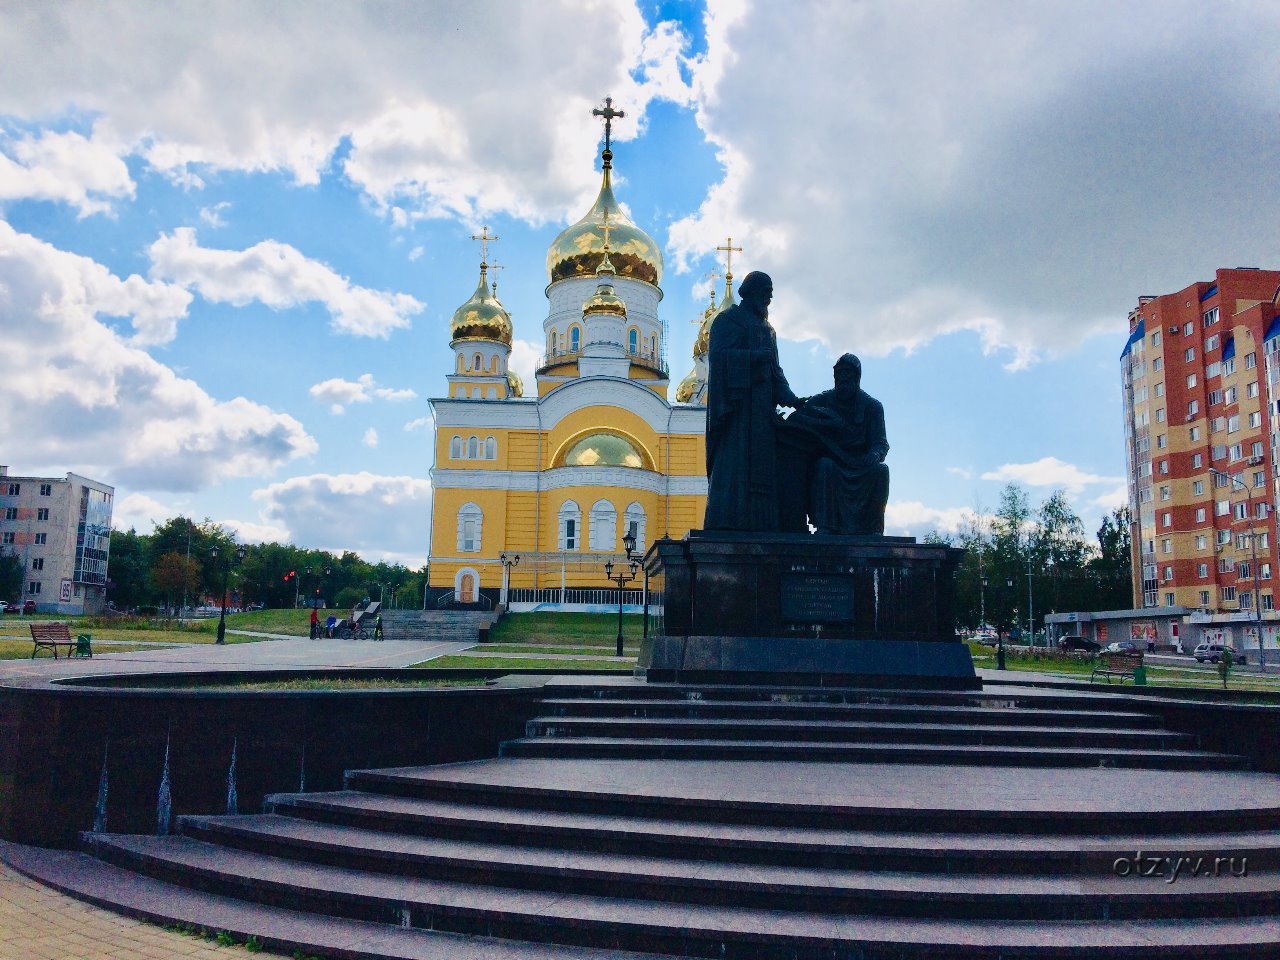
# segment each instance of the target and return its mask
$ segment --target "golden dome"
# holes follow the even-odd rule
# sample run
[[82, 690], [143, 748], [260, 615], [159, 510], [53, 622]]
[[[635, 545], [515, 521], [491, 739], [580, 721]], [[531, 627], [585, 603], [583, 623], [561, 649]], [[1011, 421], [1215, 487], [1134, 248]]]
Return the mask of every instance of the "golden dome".
[[519, 375], [510, 370], [507, 375], [509, 396], [518, 397], [523, 397], [523, 383]]
[[695, 366], [681, 381], [677, 387], [675, 394], [676, 401], [680, 403], [689, 403], [698, 385], [697, 370]]
[[705, 356], [709, 348], [709, 339], [712, 325], [716, 317], [728, 307], [736, 304], [731, 285], [733, 275], [729, 274], [726, 279], [726, 287], [723, 300], [717, 308], [713, 289], [710, 305], [706, 310], [695, 341], [693, 352], [695, 358]]
[[478, 286], [470, 298], [454, 312], [450, 326], [451, 340], [479, 340], [496, 341], [510, 346], [513, 332], [510, 316], [490, 289], [487, 280], [487, 264], [482, 263]]
[[599, 284], [594, 294], [583, 303], [583, 315], [608, 314], [625, 317], [627, 312], [624, 301], [616, 295], [615, 290], [612, 284], [605, 281]]
[[593, 206], [581, 220], [562, 231], [550, 247], [547, 258], [547, 268], [551, 282], [576, 277], [595, 275], [605, 252], [605, 223], [607, 218], [610, 244], [610, 254], [618, 275], [648, 282], [657, 286], [661, 281], [664, 263], [657, 243], [625, 215], [614, 197], [611, 180], [612, 152], [606, 149], [603, 155], [603, 180], [599, 194]]
[[631, 442], [617, 435], [603, 432], [590, 435], [576, 442], [567, 452], [564, 459], [564, 466], [622, 466], [638, 468], [645, 468], [645, 462], [643, 456]]

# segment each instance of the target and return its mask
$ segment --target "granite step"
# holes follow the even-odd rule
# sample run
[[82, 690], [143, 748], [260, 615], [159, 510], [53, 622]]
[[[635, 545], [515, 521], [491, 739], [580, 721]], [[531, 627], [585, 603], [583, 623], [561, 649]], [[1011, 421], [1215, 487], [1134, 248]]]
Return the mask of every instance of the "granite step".
[[[534, 761], [537, 769], [503, 760], [461, 764], [349, 771], [346, 776], [347, 790], [364, 795], [415, 802], [419, 800], [481, 808], [482, 817], [492, 808], [540, 813], [624, 817], [650, 823], [654, 821], [842, 831], [1001, 834], [1022, 838], [1059, 835], [1080, 837], [1094, 834], [1109, 818], [1092, 806], [1067, 802], [1048, 792], [1058, 777], [1057, 769], [1043, 770], [1032, 783], [1046, 801], [1029, 806], [971, 802], [966, 794], [957, 794], [944, 803], [927, 796], [887, 804], [858, 798], [820, 801], [800, 794], [784, 799], [743, 799], [723, 793], [718, 781], [705, 797], [679, 788], [710, 776], [707, 768], [727, 768], [735, 776], [777, 776], [768, 763], [744, 767], [712, 761], [674, 762], [656, 787], [634, 782], [635, 772], [649, 761], [566, 761], [553, 758]], [[1172, 805], [1127, 811], [1114, 823], [1117, 834], [1229, 833], [1243, 831], [1280, 831], [1280, 805], [1243, 805], [1238, 798], [1226, 805], [1218, 796], [1193, 805]], [[1002, 768], [979, 774], [997, 792], [1002, 776], [1030, 777], [1035, 771], [1012, 773]], [[599, 784], [581, 784], [583, 763], [606, 776]], [[931, 779], [946, 783], [950, 766], [924, 767]], [[822, 765], [812, 765], [789, 775], [799, 778], [824, 775]], [[1172, 777], [1167, 790], [1176, 792], [1180, 783]], [[913, 773], [923, 765], [897, 765]], [[282, 795], [291, 802], [306, 802], [296, 795]], [[613, 782], [631, 784], [627, 789], [613, 788]], [[1152, 772], [1134, 771], [1150, 780]]]
[[1215, 770], [1248, 769], [1248, 761], [1242, 757], [1196, 750], [1168, 750], [1109, 747], [1001, 746], [886, 742], [843, 743], [810, 741], [681, 739], [658, 738], [594, 737], [527, 737], [502, 743], [501, 757], [536, 757], [759, 760], [828, 761], [859, 763], [922, 763], [952, 765], [1146, 768], [1172, 770]]
[[308, 822], [275, 815], [230, 817], [189, 817], [180, 823], [183, 836], [266, 856], [371, 872], [534, 890], [691, 904], [721, 904], [789, 911], [967, 919], [1071, 919], [1185, 918], [1280, 914], [1280, 873], [1249, 868], [1248, 862], [1193, 858], [1186, 872], [1151, 858], [1154, 886], [1138, 876], [1116, 876], [1112, 860], [1093, 860], [1075, 879], [1053, 874], [1000, 875], [857, 869], [801, 865], [722, 863], [696, 858], [677, 858], [543, 848], [506, 844], [400, 836], [353, 827]]
[[[161, 881], [75, 852], [0, 844], [0, 858], [16, 870], [71, 897], [134, 918], [162, 925], [182, 924], [211, 931], [225, 931], [240, 940], [256, 937], [268, 951], [286, 956], [339, 957], [345, 960], [659, 960], [659, 955], [506, 940], [349, 919], [268, 906]], [[240, 955], [228, 949], [229, 960]]]
[[665, 820], [659, 823], [642, 816], [491, 806], [343, 791], [332, 793], [277, 795], [270, 798], [270, 810], [287, 817], [402, 835], [585, 851], [597, 851], [724, 862], [845, 867], [867, 870], [913, 870], [918, 872], [1074, 874], [1142, 852], [1147, 856], [1247, 857], [1251, 868], [1280, 870], [1280, 832], [1265, 825], [1252, 830], [1160, 832], [1117, 831], [1111, 818], [1093, 817], [1093, 833], [1025, 835], [1003, 831], [956, 833], [952, 822], [939, 820], [932, 830], [870, 825], [862, 829]]
[[975, 722], [942, 724], [922, 722], [733, 718], [616, 718], [540, 716], [526, 722], [526, 737], [584, 737], [686, 739], [739, 741], [746, 740], [912, 744], [1001, 745], [1112, 749], [1171, 750], [1197, 747], [1195, 736], [1162, 730], [1095, 727], [1054, 728]]
[[[958, 920], [765, 910], [736, 905], [690, 904], [501, 888], [418, 877], [393, 876], [275, 858], [180, 837], [98, 836], [95, 845], [101, 858], [158, 879], [273, 906], [308, 910], [322, 915], [550, 943], [657, 951], [678, 955], [794, 960], [845, 955], [1018, 957], [1036, 951], [1057, 956], [1090, 957], [1104, 956], [1165, 957], [1172, 951], [1199, 957], [1275, 956], [1278, 914], [1169, 920], [1144, 918], [1055, 921]], [[1161, 894], [1134, 894], [1139, 904]]]
[[848, 720], [868, 719], [911, 722], [960, 723], [980, 719], [983, 723], [1059, 727], [1088, 727], [1101, 724], [1112, 727], [1149, 728], [1159, 726], [1160, 718], [1155, 714], [1135, 711], [1008, 708], [994, 708], [964, 705], [913, 705], [870, 703], [859, 704], [778, 702], [750, 700], [700, 700], [629, 698], [553, 698], [541, 699], [541, 709], [553, 716], [640, 717], [654, 718], [677, 717]]

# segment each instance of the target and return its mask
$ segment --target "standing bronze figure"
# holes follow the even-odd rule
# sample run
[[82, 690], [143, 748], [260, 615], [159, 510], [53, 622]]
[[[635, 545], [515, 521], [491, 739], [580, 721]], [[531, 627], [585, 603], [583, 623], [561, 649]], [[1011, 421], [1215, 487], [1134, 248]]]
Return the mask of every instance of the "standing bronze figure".
[[800, 407], [803, 402], [793, 393], [779, 365], [775, 333], [767, 318], [774, 286], [768, 275], [754, 271], [746, 276], [738, 290], [742, 301], [719, 314], [712, 327], [708, 353], [708, 397], [706, 447], [709, 486], [704, 528], [708, 530], [775, 531], [779, 529], [777, 431], [779, 421], [777, 406]]

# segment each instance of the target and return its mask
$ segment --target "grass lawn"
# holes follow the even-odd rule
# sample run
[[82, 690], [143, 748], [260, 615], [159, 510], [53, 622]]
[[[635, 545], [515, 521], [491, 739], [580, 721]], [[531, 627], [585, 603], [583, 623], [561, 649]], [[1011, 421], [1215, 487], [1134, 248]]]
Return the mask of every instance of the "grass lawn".
[[[562, 648], [596, 646], [613, 646], [618, 631], [618, 617], [614, 614], [538, 612], [540, 613], [510, 613], [491, 628], [486, 649], [491, 649], [493, 644], [535, 644]], [[639, 644], [643, 631], [643, 617], [639, 615], [623, 615], [624, 643]]]
[[[532, 653], [588, 656], [586, 655], [613, 656], [616, 649], [615, 645], [554, 646], [538, 644], [496, 644], [487, 643], [475, 646], [475, 650], [487, 653], [509, 653], [513, 654]], [[624, 654], [634, 657], [639, 653], [639, 644], [628, 640], [624, 645]]]
[[[226, 615], [227, 629], [236, 629], [303, 637], [309, 636], [310, 609], [274, 609], [246, 612]], [[198, 630], [212, 634], [216, 632], [218, 618], [214, 617], [205, 620], [198, 621]], [[317, 614], [322, 625], [327, 616], [334, 615], [341, 617], [349, 615], [349, 611], [318, 610]]]
[[[31, 657], [32, 650], [32, 641], [28, 638], [24, 640], [0, 638], [0, 660], [26, 659]], [[129, 652], [149, 648], [145, 645], [131, 644], [114, 644], [97, 649], [95, 653]], [[37, 659], [52, 659], [52, 653], [44, 648]], [[64, 651], [59, 651], [60, 660]]]
[[531, 659], [492, 657], [471, 657], [464, 654], [442, 657], [414, 664], [415, 668], [429, 669], [436, 668], [478, 668], [483, 669], [602, 670], [631, 672], [635, 666], [635, 659], [631, 657], [608, 659], [576, 660], [572, 659]]
[[[1008, 672], [1029, 672], [1060, 675], [1066, 678], [1089, 678], [1094, 668], [1093, 660], [1067, 659], [1052, 657], [1039, 658], [1013, 655], [1006, 653], [1006, 667]], [[1150, 665], [1147, 669], [1148, 686], [1168, 686], [1202, 688], [1222, 688], [1222, 682], [1216, 671], [1197, 671], [1191, 668], [1175, 668]], [[1280, 692], [1280, 676], [1272, 675], [1265, 677], [1241, 671], [1233, 671], [1228, 682], [1228, 688], [1260, 692]], [[995, 654], [989, 648], [979, 647], [974, 654], [974, 665], [981, 669], [994, 669], [996, 664]]]

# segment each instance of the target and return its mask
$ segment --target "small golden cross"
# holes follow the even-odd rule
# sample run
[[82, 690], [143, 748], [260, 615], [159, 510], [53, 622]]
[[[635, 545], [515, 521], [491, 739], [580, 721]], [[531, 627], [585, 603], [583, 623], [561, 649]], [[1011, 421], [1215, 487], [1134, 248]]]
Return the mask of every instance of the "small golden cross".
[[604, 118], [605, 124], [605, 151], [611, 151], [611, 123], [613, 119], [625, 117], [625, 111], [617, 111], [612, 108], [612, 97], [605, 97], [605, 108], [593, 108], [592, 115]]
[[496, 241], [500, 239], [498, 236], [489, 234], [487, 226], [484, 226], [480, 235], [471, 235], [473, 241], [477, 240], [481, 242], [482, 250], [482, 266], [487, 266], [487, 251], [488, 243], [492, 241]]
[[742, 248], [733, 246], [731, 237], [727, 237], [726, 245], [716, 247], [716, 251], [722, 251], [726, 253], [726, 280], [732, 280], [731, 258], [733, 252], [742, 252]]

